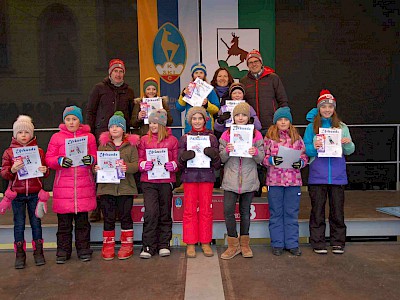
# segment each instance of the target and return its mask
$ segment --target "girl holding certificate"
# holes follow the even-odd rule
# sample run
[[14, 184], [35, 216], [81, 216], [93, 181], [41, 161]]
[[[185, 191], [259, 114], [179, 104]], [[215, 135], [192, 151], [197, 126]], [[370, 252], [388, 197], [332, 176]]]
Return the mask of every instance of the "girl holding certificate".
[[[118, 259], [122, 260], [130, 258], [133, 254], [133, 223], [131, 213], [134, 195], [137, 194], [137, 190], [134, 178], [134, 173], [138, 172], [138, 155], [137, 146], [140, 139], [138, 135], [130, 134], [126, 134], [126, 121], [122, 112], [118, 110], [109, 120], [108, 125], [109, 131], [104, 132], [100, 135], [98, 151], [119, 151], [119, 164], [116, 171], [120, 183], [98, 183], [97, 194], [100, 198], [100, 206], [104, 217], [102, 258], [105, 260], [112, 260], [115, 256], [115, 226], [117, 215], [118, 214], [121, 224], [121, 237], [120, 235], [121, 246], [118, 252]], [[95, 171], [99, 171], [102, 167], [96, 164]]]
[[[307, 127], [305, 131], [304, 138], [306, 149], [306, 153], [310, 158], [309, 175], [308, 179], [309, 191], [312, 206], [309, 225], [310, 229], [310, 241], [314, 252], [318, 254], [327, 254], [327, 250], [325, 238], [325, 207], [327, 196], [329, 200], [330, 245], [334, 254], [343, 254], [345, 245], [346, 235], [346, 226], [344, 220], [344, 186], [348, 183], [346, 169], [346, 164], [345, 155], [351, 155], [355, 150], [355, 146], [352, 140], [348, 127], [339, 118], [336, 112], [336, 100], [329, 90], [322, 90], [317, 101], [317, 108], [312, 109], [306, 116], [307, 120], [311, 122]], [[338, 157], [319, 157], [319, 152], [323, 152], [324, 146], [324, 135], [319, 132], [324, 129], [332, 129], [331, 131], [339, 131], [340, 135], [338, 139], [342, 154]], [[333, 140], [328, 138], [328, 142]]]
[[170, 241], [172, 237], [172, 220], [171, 213], [173, 184], [176, 180], [178, 148], [178, 142], [177, 138], [173, 136], [170, 128], [167, 128], [167, 111], [163, 109], [159, 109], [150, 113], [149, 120], [149, 130], [146, 136], [142, 136], [139, 147], [139, 169], [141, 173], [141, 181], [144, 199], [144, 204], [145, 208], [142, 239], [143, 246], [140, 254], [140, 258], [147, 259], [158, 253], [161, 257], [170, 256]]
[[181, 178], [183, 183], [184, 197], [183, 228], [183, 240], [187, 245], [186, 253], [187, 257], [192, 258], [196, 257], [195, 245], [200, 242], [202, 246], [202, 250], [205, 256], [214, 256], [210, 243], [212, 239], [212, 226], [213, 222], [212, 199], [213, 186], [215, 181], [215, 170], [220, 169], [221, 163], [218, 148], [218, 140], [210, 129], [206, 129], [205, 125], [207, 116], [206, 110], [202, 107], [192, 107], [187, 113], [187, 121], [191, 127], [190, 131], [182, 136], [179, 141], [179, 154], [178, 165], [181, 172]]
[[89, 222], [88, 212], [93, 211], [96, 207], [96, 196], [95, 183], [92, 172], [92, 166], [95, 164], [97, 147], [95, 137], [90, 131], [89, 125], [83, 124], [82, 110], [78, 107], [74, 106], [65, 107], [63, 114], [63, 119], [64, 123], [59, 125], [60, 131], [53, 134], [48, 145], [46, 156], [46, 162], [48, 167], [56, 171], [55, 178], [53, 185], [53, 210], [57, 215], [58, 220], [56, 264], [65, 264], [70, 259], [72, 252], [72, 231], [75, 227], [75, 245], [79, 259], [84, 262], [90, 261], [92, 256], [93, 251], [90, 247], [90, 234], [91, 226]]
[[[224, 190], [224, 208], [225, 222], [228, 235], [227, 240], [228, 244], [228, 248], [221, 256], [222, 259], [231, 259], [241, 252], [243, 257], [249, 258], [254, 256], [249, 245], [250, 241], [249, 233], [250, 223], [250, 210], [254, 192], [258, 190], [260, 184], [257, 173], [257, 165], [261, 163], [264, 157], [263, 138], [260, 132], [256, 129], [252, 130], [252, 146], [247, 150], [251, 157], [246, 157], [230, 156], [230, 152], [234, 151], [234, 145], [230, 142], [231, 138], [231, 130], [229, 127], [222, 135], [219, 141], [219, 151], [222, 163], [224, 164], [224, 174], [221, 188]], [[245, 102], [236, 105], [232, 113], [234, 124], [239, 125], [247, 125], [250, 118], [250, 105]], [[240, 234], [239, 236], [236, 229], [235, 210], [237, 201], [239, 202], [240, 222]]]
[[[295, 256], [300, 256], [301, 252], [298, 241], [299, 235], [298, 215], [299, 211], [302, 181], [300, 169], [307, 165], [308, 158], [305, 154], [305, 148], [304, 143], [296, 128], [292, 124], [292, 116], [289, 107], [281, 107], [274, 112], [273, 124], [269, 128], [265, 138], [265, 157], [263, 162], [264, 166], [268, 167], [266, 184], [269, 188], [268, 193], [268, 200], [270, 213], [269, 228], [271, 240], [272, 253], [277, 256], [282, 255], [285, 249]], [[280, 166], [286, 160], [278, 154], [280, 147], [290, 150], [300, 150], [295, 152], [294, 161], [290, 161], [288, 166], [284, 168]]]

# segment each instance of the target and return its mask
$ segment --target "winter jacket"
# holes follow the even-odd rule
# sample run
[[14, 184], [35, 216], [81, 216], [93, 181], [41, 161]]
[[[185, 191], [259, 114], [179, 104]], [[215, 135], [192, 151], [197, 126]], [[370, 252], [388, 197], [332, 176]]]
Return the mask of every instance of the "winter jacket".
[[[348, 183], [346, 167], [345, 155], [351, 155], [355, 150], [355, 146], [353, 142], [346, 144], [342, 144], [342, 148], [343, 152], [342, 157], [318, 157], [317, 151], [314, 146], [314, 143], [316, 136], [313, 129], [313, 123], [309, 123], [306, 129], [303, 137], [306, 149], [306, 153], [310, 158], [308, 184], [325, 184], [344, 185]], [[351, 139], [351, 136], [347, 125], [342, 122], [340, 126], [342, 133], [342, 138], [347, 137]], [[307, 121], [313, 122], [315, 117], [318, 113], [318, 109], [316, 108], [310, 110], [306, 117]], [[322, 128], [331, 128], [332, 121], [331, 118], [322, 118]]]
[[137, 147], [141, 138], [137, 135], [133, 134], [126, 134], [124, 139], [118, 150], [117, 150], [115, 145], [111, 139], [108, 131], [101, 133], [99, 140], [99, 144], [98, 151], [120, 151], [120, 159], [124, 159], [123, 160], [127, 167], [127, 170], [125, 175], [125, 179], [121, 179], [119, 183], [99, 183], [97, 186], [97, 195], [110, 195], [115, 196], [128, 195], [132, 195], [138, 194], [134, 176], [133, 174], [138, 171], [138, 154]]
[[210, 164], [210, 168], [186, 168], [186, 162], [182, 161], [181, 156], [183, 152], [187, 150], [187, 135], [206, 135], [210, 136], [210, 146], [218, 151], [218, 141], [210, 129], [206, 129], [200, 132], [195, 131], [191, 131], [185, 134], [180, 138], [178, 146], [179, 150], [178, 159], [178, 166], [181, 171], [181, 182], [215, 182], [215, 176], [214, 171], [220, 169], [221, 165], [221, 160], [219, 156], [213, 161], [212, 160]]
[[[259, 119], [253, 107], [251, 105], [250, 107], [250, 118], [253, 118], [254, 120], [255, 121], [251, 124], [254, 124], [254, 128], [257, 130], [261, 130], [261, 124]], [[216, 131], [223, 132], [229, 127], [226, 127], [226, 121], [222, 124], [221, 124], [216, 120], [214, 124], [214, 130]], [[222, 115], [223, 113], [228, 111], [226, 105], [223, 105], [219, 111], [218, 114], [218, 116]]]
[[46, 153], [46, 162], [48, 167], [56, 171], [53, 186], [53, 212], [61, 214], [93, 211], [96, 207], [96, 198], [95, 183], [92, 172], [92, 166], [83, 166], [64, 168], [59, 165], [58, 158], [66, 156], [65, 139], [88, 136], [88, 147], [87, 154], [94, 158], [94, 164], [96, 160], [96, 155], [97, 147], [94, 135], [90, 133], [90, 126], [82, 124], [76, 132], [70, 132], [67, 128], [65, 124], [59, 124], [60, 131], [52, 135]]
[[264, 66], [264, 71], [258, 80], [255, 78], [249, 70], [248, 74], [239, 81], [244, 85], [246, 93], [244, 97], [251, 106], [255, 109], [260, 121], [262, 125], [262, 132], [267, 131], [270, 126], [273, 122], [274, 111], [278, 108], [288, 106], [288, 99], [283, 84], [278, 76], [272, 68]]
[[[134, 105], [133, 109], [131, 122], [133, 129], [133, 133], [140, 135], [138, 136], [143, 136], [147, 134], [149, 129], [149, 125], [148, 124], [144, 124], [144, 120], [142, 120], [138, 119], [138, 115], [141, 110], [140, 103], [141, 105], [142, 99], [143, 98], [135, 98], [134, 101]], [[173, 121], [169, 106], [168, 96], [163, 96], [162, 99], [162, 104], [163, 108], [167, 111], [167, 126], [168, 126], [172, 125]]]
[[97, 140], [102, 132], [108, 131], [108, 123], [110, 118], [117, 111], [122, 111], [126, 120], [127, 132], [129, 132], [129, 126], [132, 114], [134, 94], [133, 89], [129, 87], [125, 82], [120, 88], [113, 85], [108, 77], [101, 82], [95, 85], [91, 92], [87, 106], [86, 113], [86, 122], [90, 127], [91, 131], [96, 137]]
[[257, 153], [252, 157], [240, 157], [230, 156], [226, 149], [227, 144], [230, 143], [230, 130], [226, 130], [222, 135], [219, 141], [219, 151], [222, 163], [224, 164], [224, 172], [223, 181], [221, 187], [223, 190], [230, 191], [240, 194], [259, 190], [260, 183], [258, 178], [257, 165], [263, 161], [264, 155], [264, 151], [263, 138], [261, 134], [258, 130], [255, 130], [255, 134], [253, 138], [253, 146], [257, 148]]
[[[214, 120], [213, 115], [218, 113], [218, 111], [220, 108], [220, 104], [217, 96], [214, 90], [212, 90], [207, 97], [208, 101], [206, 109], [207, 114], [208, 118], [206, 121], [206, 128], [210, 130], [213, 130], [214, 126]], [[180, 96], [177, 103], [176, 104], [176, 108], [179, 112], [183, 112], [185, 109], [185, 122], [184, 133], [188, 133], [192, 129], [187, 120], [186, 116], [188, 111], [192, 106], [184, 101], [182, 95], [180, 95]]]
[[277, 142], [271, 139], [265, 138], [264, 142], [265, 148], [265, 157], [263, 163], [264, 166], [268, 167], [266, 182], [266, 186], [282, 186], [286, 187], [291, 186], [302, 186], [302, 181], [300, 169], [290, 168], [284, 169], [274, 165], [270, 163], [270, 156], [278, 156], [279, 147], [282, 146], [296, 150], [301, 150], [300, 160], [302, 161], [301, 168], [305, 167], [308, 162], [308, 158], [305, 153], [305, 146], [303, 141], [301, 137], [296, 141], [292, 144], [290, 136], [288, 130], [279, 131], [280, 142]]
[[[24, 194], [37, 193], [43, 188], [43, 184], [42, 179], [49, 176], [49, 170], [45, 173], [43, 177], [32, 178], [28, 179], [20, 180], [19, 181], [17, 173], [12, 173], [11, 168], [14, 163], [13, 147], [14, 148], [37, 146], [37, 141], [35, 136], [26, 146], [21, 145], [13, 136], [10, 146], [4, 152], [2, 158], [2, 164], [1, 175], [4, 179], [9, 181], [9, 185], [11, 185], [11, 190], [19, 194]], [[45, 159], [45, 154], [42, 148], [38, 148], [42, 166], [46, 166]]]
[[169, 136], [160, 142], [158, 142], [158, 136], [155, 134], [153, 134], [151, 139], [149, 142], [149, 134], [141, 137], [139, 148], [139, 166], [142, 161], [146, 161], [146, 149], [150, 149], [167, 148], [168, 150], [168, 161], [175, 163], [176, 167], [174, 172], [170, 172], [170, 179], [151, 179], [153, 180], [148, 179], [148, 172], [144, 171], [141, 174], [141, 182], [162, 183], [167, 183], [176, 182], [176, 172], [178, 172], [178, 141], [176, 137], [172, 135], [172, 132], [170, 128], [167, 128]]

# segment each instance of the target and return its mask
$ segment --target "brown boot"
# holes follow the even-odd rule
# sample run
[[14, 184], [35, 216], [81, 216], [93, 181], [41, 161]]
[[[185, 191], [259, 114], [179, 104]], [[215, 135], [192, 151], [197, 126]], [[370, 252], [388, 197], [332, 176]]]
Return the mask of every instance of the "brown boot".
[[195, 258], [196, 256], [195, 245], [193, 244], [187, 244], [186, 255], [189, 258]]
[[238, 237], [230, 237], [228, 236], [227, 238], [228, 246], [227, 250], [221, 255], [221, 259], [227, 259], [225, 260], [231, 259], [237, 255], [237, 254], [241, 253], [241, 249]]
[[211, 244], [206, 243], [208, 244], [202, 244], [202, 249], [204, 256], [208, 257], [212, 257], [214, 254], [212, 249], [210, 245]]
[[249, 245], [250, 241], [250, 239], [249, 235], [244, 235], [240, 236], [240, 245], [242, 253], [242, 256], [246, 258], [250, 258], [253, 257], [253, 254], [251, 249]]

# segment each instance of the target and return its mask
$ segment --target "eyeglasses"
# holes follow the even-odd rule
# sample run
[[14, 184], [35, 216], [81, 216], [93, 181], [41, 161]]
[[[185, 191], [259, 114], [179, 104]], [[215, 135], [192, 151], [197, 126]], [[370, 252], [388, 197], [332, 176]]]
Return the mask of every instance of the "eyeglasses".
[[256, 60], [254, 61], [248, 62], [248, 65], [257, 65], [262, 63], [258, 60]]

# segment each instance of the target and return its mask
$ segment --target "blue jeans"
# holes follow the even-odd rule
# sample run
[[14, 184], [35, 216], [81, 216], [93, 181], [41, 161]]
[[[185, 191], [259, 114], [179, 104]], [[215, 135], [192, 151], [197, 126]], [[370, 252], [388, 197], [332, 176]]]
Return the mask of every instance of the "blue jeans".
[[38, 202], [38, 193], [32, 193], [27, 196], [24, 194], [18, 194], [16, 198], [12, 202], [13, 215], [14, 227], [14, 238], [15, 242], [25, 241], [24, 234], [25, 228], [26, 210], [27, 206], [28, 214], [32, 231], [32, 236], [33, 240], [42, 239], [42, 233], [41, 220], [35, 216], [35, 212], [36, 206]]

